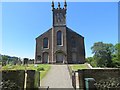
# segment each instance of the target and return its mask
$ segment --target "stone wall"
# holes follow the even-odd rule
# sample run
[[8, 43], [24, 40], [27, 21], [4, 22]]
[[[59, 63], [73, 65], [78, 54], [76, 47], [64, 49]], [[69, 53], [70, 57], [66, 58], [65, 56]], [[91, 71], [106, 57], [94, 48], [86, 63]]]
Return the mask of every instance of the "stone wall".
[[120, 69], [114, 69], [110, 68], [112, 69], [90, 69], [78, 70], [79, 82], [79, 88], [80, 88], [84, 89], [85, 87], [85, 78], [94, 78], [96, 82], [100, 82], [98, 81], [111, 78], [119, 78], [120, 76]]
[[[67, 26], [67, 57], [68, 63], [85, 63], [85, 50], [84, 41], [84, 37], [75, 32], [69, 28]], [[76, 60], [78, 61], [73, 61], [72, 58], [72, 53], [75, 53], [76, 55]], [[75, 45], [75, 47], [72, 46], [73, 42], [72, 41], [73, 38]]]
[[113, 78], [117, 77], [116, 78], [120, 77], [120, 69], [85, 69], [87, 70], [83, 70], [84, 76], [84, 78], [93, 78], [97, 81], [96, 82], [102, 79], [106, 79], [110, 77]]
[[25, 75], [24, 76], [25, 72], [26, 71], [20, 70], [15, 71], [17, 70], [5, 70], [3, 71], [2, 72], [2, 82], [4, 83], [8, 81], [9, 79], [9, 81], [14, 83], [18, 85], [20, 88], [21, 89], [25, 88], [24, 87], [24, 83]]
[[[17, 85], [17, 87], [18, 85], [20, 90], [21, 90], [25, 87], [28, 89], [32, 88], [36, 88], [40, 87], [40, 72], [38, 72], [34, 70], [27, 70], [25, 73], [25, 70], [4, 70], [0, 72], [1, 74], [2, 72], [2, 82], [4, 83], [8, 82], [6, 83], [8, 84], [12, 83], [13, 85], [13, 83]], [[27, 76], [25, 75], [27, 72]], [[5, 86], [8, 87], [10, 86]]]

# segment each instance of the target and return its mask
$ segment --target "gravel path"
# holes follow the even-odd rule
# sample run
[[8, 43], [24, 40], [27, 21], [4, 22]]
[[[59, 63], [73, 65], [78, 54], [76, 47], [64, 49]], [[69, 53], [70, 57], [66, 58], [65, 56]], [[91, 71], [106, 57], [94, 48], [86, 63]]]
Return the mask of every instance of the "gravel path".
[[49, 88], [73, 88], [72, 85], [72, 80], [71, 80], [67, 66], [68, 65], [52, 65], [51, 68], [46, 76], [42, 79], [41, 84], [42, 87], [48, 87], [49, 85]]

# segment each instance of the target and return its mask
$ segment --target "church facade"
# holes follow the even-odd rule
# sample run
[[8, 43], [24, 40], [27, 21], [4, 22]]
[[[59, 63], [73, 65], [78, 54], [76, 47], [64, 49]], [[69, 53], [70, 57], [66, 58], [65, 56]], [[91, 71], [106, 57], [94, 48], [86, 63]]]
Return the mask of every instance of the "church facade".
[[46, 32], [36, 38], [36, 44], [35, 59], [35, 63], [49, 63], [53, 64], [54, 63], [63, 63], [67, 64], [80, 63], [84, 63], [85, 61], [85, 50], [84, 41], [84, 37], [80, 35], [71, 29], [66, 26], [66, 16], [67, 4], [68, 3], [64, 2], [64, 7], [62, 8], [60, 7], [60, 3], [58, 3], [58, 8], [54, 8], [54, 2], [52, 2], [52, 6], [53, 20], [53, 24], [52, 28], [51, 28]]

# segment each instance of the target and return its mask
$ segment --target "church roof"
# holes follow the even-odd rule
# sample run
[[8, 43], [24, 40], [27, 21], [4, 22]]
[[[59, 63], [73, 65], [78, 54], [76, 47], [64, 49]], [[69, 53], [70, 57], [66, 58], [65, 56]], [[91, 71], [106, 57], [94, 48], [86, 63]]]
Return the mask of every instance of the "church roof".
[[84, 37], [73, 30], [68, 27], [66, 27], [67, 30], [73, 33], [74, 33], [79, 36], [83, 38], [84, 38]]
[[36, 39], [43, 36], [45, 34], [52, 30], [52, 28], [49, 29], [45, 32], [37, 37]]
[[[66, 27], [66, 30], [72, 33], [74, 33], [79, 36], [83, 38], [84, 38], [84, 37], [73, 30], [68, 27]], [[52, 29], [51, 27], [50, 29], [49, 29], [45, 32], [37, 37], [36, 39], [41, 37], [45, 34], [49, 33]], [[67, 33], [66, 32], [66, 34], [67, 34]]]

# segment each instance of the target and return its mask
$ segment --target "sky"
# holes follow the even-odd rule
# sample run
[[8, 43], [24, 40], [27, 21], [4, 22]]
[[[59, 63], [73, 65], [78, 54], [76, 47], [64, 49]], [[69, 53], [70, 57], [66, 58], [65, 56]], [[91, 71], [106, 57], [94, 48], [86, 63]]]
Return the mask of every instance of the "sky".
[[[50, 28], [52, 27], [52, 19], [51, 2], [3, 2], [1, 3], [0, 4], [0, 8], [2, 4], [2, 14], [0, 17], [2, 16], [2, 23], [0, 22], [2, 28], [0, 28], [0, 38], [1, 42], [0, 47], [1, 47], [0, 52], [2, 55], [6, 55], [15, 56], [23, 58], [35, 58], [35, 44], [36, 46], [35, 38], [46, 31]], [[88, 57], [92, 56], [92, 53], [91, 48], [95, 42], [99, 42], [101, 41], [105, 43], [111, 43], [115, 45], [118, 41], [118, 3], [116, 2], [67, 2], [67, 26], [84, 37], [85, 47], [86, 57]], [[57, 7], [57, 3], [55, 3], [55, 7]], [[63, 3], [61, 3], [61, 7], [63, 7]]]

